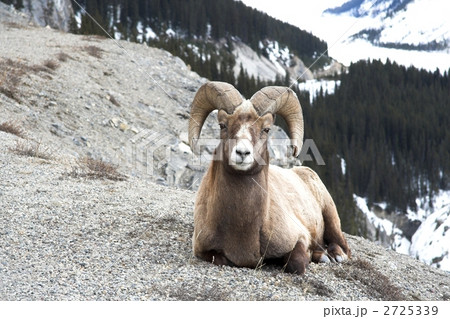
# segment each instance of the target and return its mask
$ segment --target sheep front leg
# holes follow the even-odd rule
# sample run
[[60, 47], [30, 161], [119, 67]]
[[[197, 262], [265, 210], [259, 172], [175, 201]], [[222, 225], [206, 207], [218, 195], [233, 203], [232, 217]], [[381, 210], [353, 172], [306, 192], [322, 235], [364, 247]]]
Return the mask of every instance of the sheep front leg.
[[285, 272], [301, 275], [304, 274], [309, 263], [310, 257], [308, 253], [304, 244], [298, 241], [297, 243], [292, 251], [284, 256], [283, 259], [285, 267]]

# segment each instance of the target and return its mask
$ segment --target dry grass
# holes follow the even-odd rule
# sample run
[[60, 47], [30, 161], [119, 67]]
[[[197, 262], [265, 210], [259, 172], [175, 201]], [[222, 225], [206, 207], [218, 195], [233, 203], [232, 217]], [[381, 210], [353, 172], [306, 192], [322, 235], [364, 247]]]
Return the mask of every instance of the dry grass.
[[22, 138], [26, 138], [26, 134], [25, 130], [21, 127], [20, 126], [17, 122], [13, 121], [7, 121], [0, 124], [0, 131], [1, 131], [15, 135]]
[[68, 176], [77, 177], [85, 177], [93, 179], [107, 179], [115, 181], [123, 181], [128, 178], [126, 176], [118, 172], [118, 166], [99, 160], [88, 157], [84, 157], [77, 161], [77, 166], [72, 167], [72, 171]]
[[117, 100], [113, 95], [109, 94], [108, 97], [107, 97], [110, 102], [114, 105], [118, 107], [120, 107], [120, 103]]
[[105, 52], [100, 48], [99, 47], [92, 45], [88, 45], [90, 46], [84, 46], [83, 49], [86, 52], [90, 55], [97, 58], [102, 58], [102, 52]]
[[10, 98], [20, 102], [20, 85], [22, 81], [22, 77], [30, 73], [37, 73], [42, 72], [47, 73], [51, 73], [58, 67], [58, 63], [53, 60], [47, 60], [41, 65], [28, 65], [21, 61], [9, 59], [0, 59], [0, 93]]
[[24, 140], [17, 140], [15, 146], [10, 148], [9, 150], [14, 153], [20, 155], [24, 156], [33, 157], [49, 160], [52, 158], [49, 148], [42, 145], [41, 141], [34, 141], [26, 139]]
[[45, 64], [40, 65], [36, 64], [37, 65], [27, 66], [26, 70], [35, 73], [43, 72], [46, 73], [50, 73], [53, 71], [44, 65]]
[[27, 29], [27, 27], [21, 24], [14, 22], [6, 22], [5, 25], [10, 29], [14, 28], [15, 29]]
[[341, 267], [334, 269], [335, 275], [343, 279], [353, 280], [361, 282], [366, 288], [369, 293], [375, 298], [379, 298], [385, 301], [395, 301], [408, 300], [408, 298], [403, 294], [401, 290], [392, 283], [389, 278], [373, 267], [371, 263], [358, 257], [343, 265], [345, 269]]
[[59, 61], [62, 62], [66, 62], [70, 57], [71, 59], [70, 55], [67, 54], [63, 52], [59, 52], [56, 56]]
[[328, 286], [321, 282], [317, 280], [314, 280], [310, 281], [311, 288], [312, 286], [313, 288], [314, 294], [316, 294], [320, 296], [329, 297], [333, 296], [334, 295], [334, 291], [328, 287]]
[[59, 66], [58, 62], [54, 60], [49, 60], [51, 59], [44, 61], [43, 65], [47, 68], [53, 71], [57, 69]]
[[19, 102], [19, 92], [18, 88], [21, 81], [21, 77], [26, 73], [27, 69], [26, 65], [20, 62], [14, 61], [10, 59], [2, 59], [0, 62], [0, 92], [6, 96]]

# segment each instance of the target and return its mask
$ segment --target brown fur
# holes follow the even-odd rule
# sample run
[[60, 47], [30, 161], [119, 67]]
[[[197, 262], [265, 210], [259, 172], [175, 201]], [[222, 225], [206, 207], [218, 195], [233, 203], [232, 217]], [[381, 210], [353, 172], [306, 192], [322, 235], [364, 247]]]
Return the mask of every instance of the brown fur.
[[219, 265], [231, 265], [247, 267], [256, 267], [265, 259], [282, 258], [286, 264], [286, 271], [300, 274], [304, 273], [310, 259], [316, 262], [324, 260], [324, 255], [327, 248], [329, 257], [340, 262], [350, 256], [350, 250], [340, 228], [340, 221], [332, 198], [315, 172], [306, 167], [298, 167], [288, 170], [267, 165], [260, 165], [255, 161], [247, 171], [238, 171], [229, 165], [230, 153], [237, 133], [242, 125], [247, 125], [253, 145], [262, 140], [262, 147], [257, 151], [262, 160], [268, 164], [267, 133], [263, 129], [269, 127], [275, 118], [270, 114], [259, 117], [253, 109], [238, 108], [231, 116], [224, 111], [219, 111], [218, 118], [221, 127], [221, 142], [215, 152], [223, 154], [222, 160], [216, 159], [212, 162], [200, 185], [195, 203], [193, 244], [194, 254], [198, 257]]

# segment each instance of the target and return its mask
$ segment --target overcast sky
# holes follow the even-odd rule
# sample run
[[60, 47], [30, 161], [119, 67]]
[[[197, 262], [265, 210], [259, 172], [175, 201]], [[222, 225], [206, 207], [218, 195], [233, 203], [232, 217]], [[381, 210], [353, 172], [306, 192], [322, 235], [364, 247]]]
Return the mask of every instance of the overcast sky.
[[343, 3], [349, 0], [240, 0], [244, 3], [249, 6], [265, 12], [271, 16], [311, 32], [320, 29], [318, 25], [320, 23], [319, 19], [321, 14], [325, 9], [339, 6]]

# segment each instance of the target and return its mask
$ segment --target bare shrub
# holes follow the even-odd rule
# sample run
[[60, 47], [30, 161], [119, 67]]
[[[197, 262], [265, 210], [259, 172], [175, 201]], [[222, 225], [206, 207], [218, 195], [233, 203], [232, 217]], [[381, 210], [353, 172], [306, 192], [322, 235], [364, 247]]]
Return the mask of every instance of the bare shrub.
[[44, 72], [45, 73], [52, 73], [52, 69], [48, 68], [45, 64], [40, 65], [36, 64], [28, 67], [28, 71], [32, 71], [34, 73]]
[[107, 179], [115, 181], [123, 181], [127, 179], [126, 176], [118, 172], [118, 166], [110, 163], [107, 163], [99, 159], [94, 159], [90, 157], [83, 157], [77, 161], [77, 166], [72, 168], [72, 172], [68, 174], [73, 177], [85, 177], [93, 179]]
[[407, 297], [403, 294], [401, 290], [392, 283], [389, 278], [373, 267], [373, 265], [368, 261], [358, 258], [356, 258], [343, 265], [348, 266], [348, 269], [338, 268], [334, 269], [335, 275], [340, 278], [358, 281], [362, 283], [375, 298], [380, 298], [386, 301], [390, 301], [407, 300]]
[[59, 52], [56, 56], [59, 61], [61, 62], [65, 62], [70, 58], [72, 58], [69, 55], [64, 52]]
[[19, 85], [21, 81], [21, 77], [26, 73], [27, 69], [26, 65], [20, 62], [17, 62], [10, 59], [2, 59], [0, 62], [0, 92], [6, 96], [17, 101], [20, 101], [19, 96]]
[[90, 46], [84, 46], [83, 49], [86, 52], [90, 55], [97, 58], [102, 58], [102, 54], [103, 50], [102, 49], [98, 47], [93, 45], [88, 45]]
[[59, 65], [57, 61], [53, 60], [49, 60], [51, 59], [44, 61], [43, 65], [49, 69], [54, 71], [55, 70], [59, 67]]
[[6, 22], [5, 24], [9, 29], [13, 28], [18, 29], [27, 29], [27, 27], [21, 24], [14, 22]]
[[42, 63], [44, 64], [28, 65], [21, 61], [9, 59], [10, 58], [4, 58], [0, 60], [0, 93], [10, 98], [20, 102], [20, 85], [22, 81], [22, 77], [29, 73], [39, 73], [41, 72], [46, 73], [43, 77], [48, 79], [48, 73], [52, 73], [59, 65], [57, 61], [53, 60], [47, 60]]
[[14, 121], [7, 121], [0, 124], [0, 131], [1, 131], [15, 135], [22, 138], [26, 138], [26, 134], [24, 129], [21, 127], [20, 127], [18, 123]]
[[9, 150], [14, 153], [19, 155], [31, 157], [35, 157], [48, 160], [52, 158], [49, 148], [42, 145], [41, 141], [35, 141], [26, 139], [24, 140], [17, 140], [15, 146], [10, 148]]

